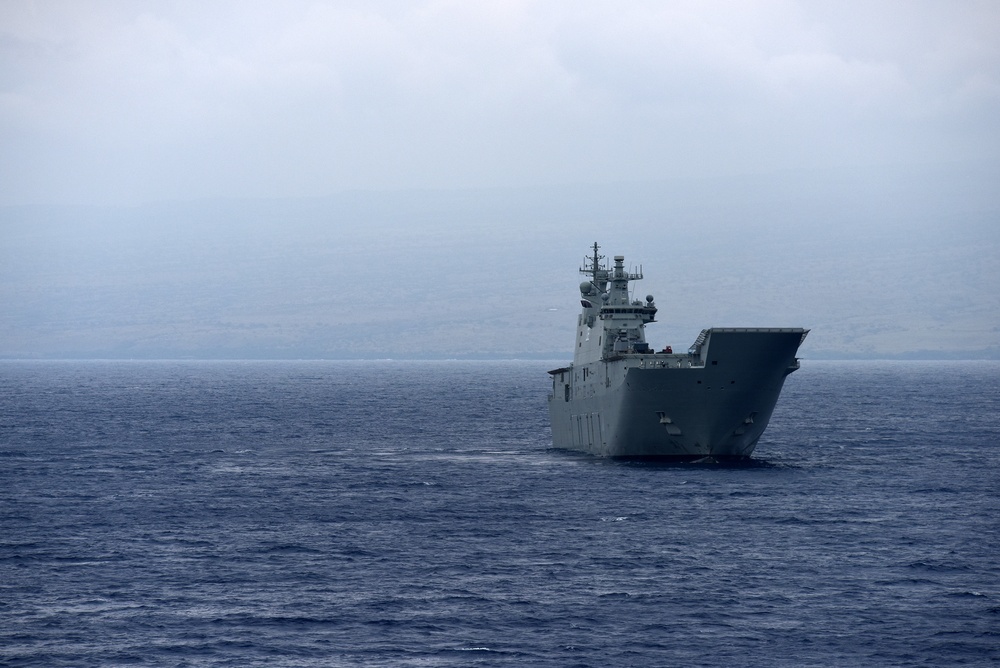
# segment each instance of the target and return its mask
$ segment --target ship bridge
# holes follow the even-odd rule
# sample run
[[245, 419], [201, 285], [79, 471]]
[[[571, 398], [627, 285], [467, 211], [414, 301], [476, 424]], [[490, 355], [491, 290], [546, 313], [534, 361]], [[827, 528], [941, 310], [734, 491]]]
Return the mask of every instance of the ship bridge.
[[642, 270], [632, 271], [625, 268], [624, 256], [615, 256], [613, 268], [602, 263], [604, 257], [599, 254], [599, 246], [595, 243], [590, 257], [586, 257], [580, 271], [591, 279], [580, 284], [582, 312], [578, 322], [577, 349], [574, 358], [575, 363], [590, 363], [629, 353], [652, 353], [645, 339], [644, 325], [654, 322], [657, 309], [652, 295], [647, 295], [645, 302], [630, 299], [629, 282], [643, 279]]

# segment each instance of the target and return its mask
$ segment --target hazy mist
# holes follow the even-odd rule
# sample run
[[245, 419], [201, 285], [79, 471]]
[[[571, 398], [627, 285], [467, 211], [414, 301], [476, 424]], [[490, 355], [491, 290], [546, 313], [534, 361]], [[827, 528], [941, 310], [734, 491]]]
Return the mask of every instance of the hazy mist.
[[0, 6], [0, 357], [384, 357], [565, 356], [572, 347], [581, 259], [592, 242], [645, 268], [637, 293], [656, 295], [660, 321], [647, 330], [651, 343], [683, 349], [707, 326], [802, 326], [812, 329], [803, 357], [1000, 356], [1000, 8], [993, 2], [757, 2], [753, 3], [667, 2], [354, 3], [8, 2]]

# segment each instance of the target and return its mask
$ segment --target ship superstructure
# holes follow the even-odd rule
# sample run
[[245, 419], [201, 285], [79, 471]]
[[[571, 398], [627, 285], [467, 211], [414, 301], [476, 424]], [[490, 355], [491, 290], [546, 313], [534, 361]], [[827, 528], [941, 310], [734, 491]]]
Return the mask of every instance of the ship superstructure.
[[693, 459], [705, 458], [728, 459], [749, 457], [768, 423], [787, 375], [800, 367], [795, 353], [809, 331], [801, 328], [712, 328], [703, 330], [686, 353], [675, 353], [668, 347], [655, 352], [645, 340], [645, 325], [654, 322], [657, 308], [651, 294], [644, 301], [630, 298], [629, 283], [643, 278], [641, 267], [636, 271], [626, 269], [623, 256], [615, 256], [613, 266], [606, 265], [596, 242], [580, 270], [588, 279], [580, 284], [581, 311], [577, 323], [573, 364], [550, 371], [553, 387], [549, 402], [554, 446], [606, 456]]

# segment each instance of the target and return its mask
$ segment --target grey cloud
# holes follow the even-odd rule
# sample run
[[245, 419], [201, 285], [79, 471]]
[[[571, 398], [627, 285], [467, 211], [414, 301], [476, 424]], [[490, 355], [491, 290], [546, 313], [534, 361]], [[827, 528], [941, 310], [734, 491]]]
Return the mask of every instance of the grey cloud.
[[749, 5], [698, 3], [510, 3], [478, 5], [463, 3], [103, 3], [35, 4], [13, 1], [4, 5], [0, 141], [5, 145], [0, 201], [132, 201], [223, 195], [322, 195], [350, 188], [459, 187], [607, 181], [834, 166], [978, 159], [996, 156], [1000, 27], [990, 4], [757, 3]]

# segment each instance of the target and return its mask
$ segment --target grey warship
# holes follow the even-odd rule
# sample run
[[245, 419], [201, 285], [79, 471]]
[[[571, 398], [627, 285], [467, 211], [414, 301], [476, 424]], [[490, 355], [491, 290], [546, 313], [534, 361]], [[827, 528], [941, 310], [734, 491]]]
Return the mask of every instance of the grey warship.
[[749, 458], [770, 419], [786, 377], [801, 366], [796, 354], [809, 330], [800, 328], [744, 328], [714, 327], [703, 330], [686, 353], [675, 353], [668, 347], [655, 352], [645, 340], [645, 325], [654, 322], [657, 309], [652, 294], [643, 301], [630, 298], [629, 283], [643, 278], [642, 273], [625, 269], [623, 256], [614, 256], [614, 267], [604, 264], [597, 242], [579, 270], [589, 278], [579, 286], [582, 311], [578, 317], [573, 364], [549, 371], [552, 381], [549, 408], [554, 446], [615, 458], [682, 460], [739, 460]]

